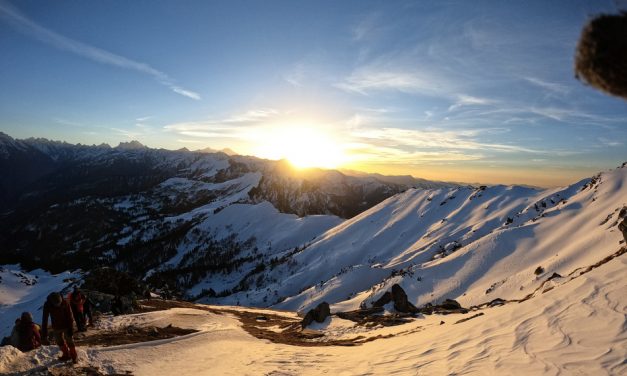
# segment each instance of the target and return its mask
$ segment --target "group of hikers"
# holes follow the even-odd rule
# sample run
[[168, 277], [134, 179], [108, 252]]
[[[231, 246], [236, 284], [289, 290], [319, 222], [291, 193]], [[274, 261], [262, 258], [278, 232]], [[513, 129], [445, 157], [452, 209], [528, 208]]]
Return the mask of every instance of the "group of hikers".
[[48, 318], [50, 318], [55, 340], [62, 352], [61, 361], [72, 360], [75, 364], [77, 360], [77, 355], [73, 338], [75, 322], [78, 331], [86, 331], [87, 327], [93, 325], [93, 319], [92, 312], [94, 305], [92, 301], [76, 287], [65, 300], [60, 292], [54, 292], [49, 294], [43, 306], [42, 323], [41, 327], [34, 322], [31, 313], [24, 311], [16, 321], [10, 337], [5, 338], [2, 344], [11, 345], [24, 352], [32, 350], [44, 345], [48, 345]]

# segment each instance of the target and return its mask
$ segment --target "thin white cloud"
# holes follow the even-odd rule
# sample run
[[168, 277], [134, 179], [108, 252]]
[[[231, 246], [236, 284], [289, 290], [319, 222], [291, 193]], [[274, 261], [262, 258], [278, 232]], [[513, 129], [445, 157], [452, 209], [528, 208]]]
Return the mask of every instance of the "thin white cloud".
[[564, 95], [569, 93], [570, 89], [568, 86], [560, 84], [547, 81], [532, 77], [525, 77], [524, 79], [528, 82], [536, 86], [540, 87], [549, 91], [556, 94]]
[[375, 29], [377, 28], [377, 24], [380, 17], [379, 13], [371, 13], [362, 17], [356, 24], [351, 27], [350, 31], [352, 38], [352, 40], [357, 42], [362, 41], [372, 34]]
[[280, 114], [278, 110], [271, 108], [263, 108], [259, 109], [250, 110], [241, 114], [237, 114], [220, 121], [220, 122], [225, 123], [239, 123], [256, 122], [268, 119], [276, 116]]
[[112, 131], [129, 139], [134, 139], [143, 134], [142, 132], [137, 132], [119, 128], [108, 128]]
[[400, 71], [377, 69], [366, 67], [357, 70], [350, 74], [345, 80], [335, 84], [334, 86], [345, 91], [367, 95], [372, 91], [378, 91], [393, 90], [408, 93], [414, 93], [435, 94], [441, 92], [441, 87], [437, 81], [428, 75], [423, 75], [418, 72]]
[[57, 49], [73, 53], [84, 58], [103, 64], [136, 71], [142, 73], [152, 76], [156, 81], [178, 94], [192, 99], [199, 100], [201, 96], [197, 93], [181, 87], [176, 84], [174, 80], [165, 73], [160, 71], [145, 63], [135, 61], [130, 59], [107, 51], [72, 39], [59, 34], [36, 23], [24, 15], [18, 10], [6, 2], [0, 1], [0, 17], [6, 20], [17, 29], [23, 33]]
[[191, 139], [177, 139], [176, 141], [180, 143], [191, 144], [205, 144], [206, 142], [205, 140]]
[[496, 101], [490, 99], [471, 96], [468, 95], [461, 94], [457, 96], [457, 100], [454, 104], [449, 107], [448, 111], [453, 111], [462, 107], [467, 106], [488, 105], [496, 103]]
[[307, 77], [306, 71], [305, 64], [301, 62], [294, 65], [294, 67], [286, 73], [284, 74], [283, 79], [290, 84], [297, 87], [302, 87], [304, 82]]
[[85, 125], [81, 123], [60, 118], [54, 118], [53, 121], [58, 124], [71, 126], [76, 127], [85, 127]]
[[251, 110], [219, 119], [210, 119], [203, 121], [193, 121], [168, 124], [163, 127], [166, 131], [175, 133], [189, 137], [212, 138], [231, 138], [246, 139], [250, 137], [250, 131], [258, 128], [262, 125], [270, 122], [282, 115], [282, 112], [272, 108], [261, 108]]
[[543, 151], [515, 145], [501, 144], [480, 142], [475, 140], [478, 135], [478, 131], [464, 133], [453, 131], [431, 130], [420, 130], [393, 128], [382, 128], [380, 129], [372, 128], [370, 129], [364, 129], [353, 132], [353, 136], [359, 139], [361, 143], [366, 143], [378, 146], [386, 146], [396, 148], [429, 149], [460, 150], [490, 151], [503, 152], [543, 153]]

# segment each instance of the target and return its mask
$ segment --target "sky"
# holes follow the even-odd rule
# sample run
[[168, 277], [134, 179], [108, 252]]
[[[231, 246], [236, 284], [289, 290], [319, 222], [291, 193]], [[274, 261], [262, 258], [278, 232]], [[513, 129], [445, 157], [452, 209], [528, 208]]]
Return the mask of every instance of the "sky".
[[627, 102], [601, 93], [574, 79], [574, 50], [584, 23], [596, 14], [618, 12], [614, 1], [275, 1], [12, 1], [0, 0], [0, 130], [16, 138], [40, 137], [82, 144], [116, 144], [136, 139], [147, 146], [174, 149], [230, 148], [241, 154], [273, 159], [286, 158], [296, 165], [348, 169], [459, 182], [521, 184], [552, 186], [569, 184], [604, 169], [615, 167], [627, 160]]

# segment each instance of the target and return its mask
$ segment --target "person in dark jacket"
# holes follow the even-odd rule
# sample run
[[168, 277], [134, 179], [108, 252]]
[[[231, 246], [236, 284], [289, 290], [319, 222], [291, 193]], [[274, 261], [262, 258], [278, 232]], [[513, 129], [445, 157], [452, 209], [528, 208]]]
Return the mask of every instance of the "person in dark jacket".
[[125, 311], [124, 303], [121, 296], [118, 294], [117, 296], [116, 294], [112, 303], [112, 307], [111, 308], [112, 312], [115, 316], [123, 314]]
[[84, 312], [84, 305], [86, 298], [78, 288], [79, 287], [75, 287], [73, 291], [68, 294], [67, 300], [69, 301], [73, 316], [76, 323], [79, 331], [86, 331], [86, 328]]
[[84, 318], [86, 322], [86, 326], [94, 326], [93, 311], [94, 309], [95, 311], [96, 305], [91, 298], [87, 295], [85, 295], [84, 312]]
[[55, 292], [48, 295], [47, 300], [43, 307], [42, 330], [41, 334], [43, 339], [42, 343], [47, 344], [48, 317], [50, 316], [56, 342], [62, 352], [61, 361], [72, 360], [75, 364], [77, 361], [77, 355], [73, 338], [73, 324], [74, 322], [72, 312], [69, 303], [65, 301], [60, 293]]
[[21, 316], [19, 324], [16, 326], [17, 336], [17, 347], [20, 351], [25, 352], [35, 349], [41, 346], [40, 327], [36, 324], [33, 321], [32, 315], [28, 312], [23, 312]]

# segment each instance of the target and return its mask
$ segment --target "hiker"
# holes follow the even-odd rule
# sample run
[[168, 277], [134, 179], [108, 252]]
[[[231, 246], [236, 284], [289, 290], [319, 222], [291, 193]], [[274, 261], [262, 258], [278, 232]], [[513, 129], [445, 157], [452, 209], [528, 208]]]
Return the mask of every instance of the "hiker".
[[83, 332], [86, 331], [84, 311], [84, 304], [86, 299], [77, 286], [75, 286], [73, 292], [69, 293], [67, 298], [70, 304], [71, 310], [79, 331]]
[[69, 303], [63, 299], [62, 295], [57, 292], [53, 292], [48, 296], [43, 308], [42, 329], [42, 344], [48, 344], [47, 330], [48, 328], [48, 316], [50, 316], [55, 336], [56, 342], [62, 352], [62, 356], [58, 360], [65, 361], [71, 359], [75, 364], [77, 361], [77, 355], [73, 339], [73, 315]]
[[0, 346], [6, 346], [10, 345], [14, 347], [18, 347], [18, 334], [17, 329], [22, 319], [18, 318], [15, 320], [15, 324], [13, 328], [10, 335], [3, 338], [0, 344]]
[[119, 294], [117, 295], [116, 295], [112, 303], [111, 309], [113, 314], [116, 316], [124, 313], [124, 304], [122, 300], [122, 298]]
[[87, 295], [85, 295], [85, 302], [83, 307], [84, 309], [84, 317], [86, 324], [86, 326], [92, 326], [94, 325], [93, 314], [93, 310], [95, 309], [96, 305], [91, 298]]
[[16, 325], [17, 339], [17, 347], [20, 351], [25, 352], [41, 347], [40, 326], [33, 322], [32, 315], [28, 312], [23, 312], [21, 316], [19, 324]]

